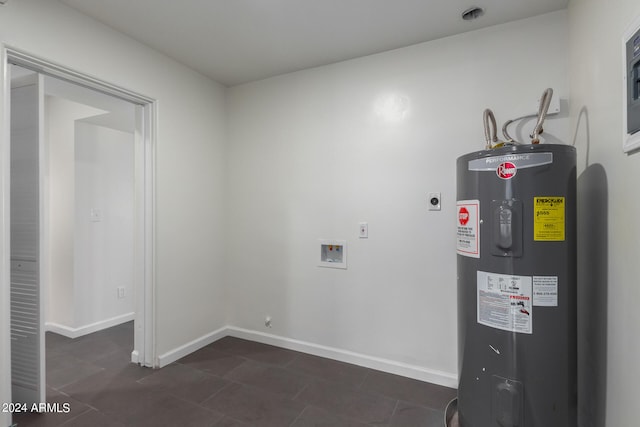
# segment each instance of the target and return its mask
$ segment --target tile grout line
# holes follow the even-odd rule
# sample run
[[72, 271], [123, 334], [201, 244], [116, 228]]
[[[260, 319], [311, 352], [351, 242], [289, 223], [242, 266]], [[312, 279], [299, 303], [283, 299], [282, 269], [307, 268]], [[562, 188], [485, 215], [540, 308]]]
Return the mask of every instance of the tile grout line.
[[252, 361], [245, 359], [243, 362], [238, 364], [228, 371], [223, 374], [225, 375], [218, 375], [217, 377], [222, 379], [226, 381], [234, 382], [238, 382], [228, 377], [230, 374], [237, 370], [242, 366]]
[[80, 413], [65, 421], [61, 424], [57, 425], [59, 427], [63, 427], [66, 425], [70, 424], [70, 423], [83, 415], [87, 414], [88, 413], [92, 410], [92, 408], [88, 406], [88, 409]]
[[307, 382], [291, 399], [293, 401], [298, 401], [297, 398], [300, 397], [300, 396], [304, 390], [308, 388], [310, 384], [310, 382]]
[[203, 406], [203, 403], [213, 397], [222, 390], [218, 390], [220, 391], [214, 393], [206, 398], [200, 402], [195, 402], [184, 398], [184, 397], [174, 394], [170, 392], [163, 392], [167, 395], [187, 404], [192, 405], [200, 409], [208, 412], [218, 414], [223, 416], [215, 422], [219, 422], [227, 415], [214, 409]]
[[[69, 382], [55, 387], [52, 384], [51, 386], [47, 385], [48, 386], [54, 390], [60, 393], [63, 389], [76, 383], [84, 380], [95, 375], [100, 374], [108, 370], [105, 368], [94, 365], [95, 366], [100, 369], [99, 370], [85, 377], [81, 377], [73, 380]], [[77, 359], [85, 362], [87, 362], [82, 359]]]
[[299, 352], [296, 352], [296, 354], [294, 358], [293, 358], [282, 366], [283, 368], [287, 369], [302, 356], [301, 355]]
[[[245, 422], [241, 421], [240, 420], [225, 414], [223, 414], [223, 418], [217, 422], [223, 421], [225, 419], [233, 420], [234, 422], [241, 423], [243, 426], [248, 425]], [[213, 427], [217, 426], [217, 424], [214, 426]]]
[[397, 398], [396, 403], [390, 417], [389, 422], [390, 423], [392, 422], [393, 418], [395, 415], [398, 407], [400, 403], [400, 400], [398, 399]]
[[[211, 410], [211, 408], [206, 408], [203, 404], [208, 401], [212, 399], [223, 391], [231, 386], [236, 383], [232, 381], [229, 381], [229, 383], [225, 385], [215, 392], [203, 400], [199, 403], [197, 405], [209, 410]], [[223, 378], [221, 377], [217, 377], [221, 379]], [[224, 380], [227, 381], [229, 380]]]
[[366, 381], [370, 375], [371, 373], [371, 369], [367, 369], [366, 373], [363, 378], [361, 382], [358, 384], [356, 388], [360, 390], [363, 390], [363, 387]]
[[305, 405], [304, 407], [296, 417], [289, 425], [289, 427], [290, 427], [294, 426], [296, 422], [300, 419], [309, 406], [310, 405]]

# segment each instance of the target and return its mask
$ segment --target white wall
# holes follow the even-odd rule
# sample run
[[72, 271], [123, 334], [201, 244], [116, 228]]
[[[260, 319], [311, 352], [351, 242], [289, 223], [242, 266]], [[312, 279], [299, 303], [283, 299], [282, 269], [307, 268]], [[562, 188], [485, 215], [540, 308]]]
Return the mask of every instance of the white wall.
[[[399, 365], [409, 364], [424, 372], [421, 377], [455, 387], [457, 374], [455, 215], [455, 159], [460, 155], [483, 148], [482, 111], [492, 106], [500, 123], [516, 115], [537, 112], [537, 101], [544, 89], [551, 86], [563, 101], [564, 113], [548, 120], [545, 130], [549, 142], [570, 142], [567, 102], [567, 11], [563, 11], [371, 56], [234, 87], [228, 91], [229, 127], [227, 225], [228, 271], [231, 325], [384, 359]], [[348, 239], [348, 270], [317, 268], [319, 253], [317, 238]], [[408, 110], [401, 120], [386, 120], [376, 112], [389, 96], [403, 98]], [[442, 212], [427, 212], [427, 192], [442, 191]], [[369, 222], [369, 239], [358, 239], [358, 222]], [[264, 329], [264, 315], [273, 317], [273, 329]], [[519, 134], [527, 133], [533, 125], [530, 121]]]
[[627, 26], [640, 15], [640, 4], [635, 0], [573, 0], [569, 5], [571, 100], [572, 126], [582, 158], [579, 181], [583, 182], [583, 199], [593, 202], [580, 211], [584, 227], [580, 235], [586, 244], [591, 244], [595, 224], [605, 230], [600, 237], [600, 247], [588, 261], [595, 261], [595, 255], [602, 257], [600, 268], [590, 271], [597, 279], [581, 283], [583, 291], [591, 297], [588, 316], [595, 321], [582, 323], [583, 347], [582, 351], [581, 422], [582, 426], [629, 426], [637, 424], [637, 409], [633, 402], [640, 376], [640, 337], [637, 332], [640, 316], [636, 303], [640, 298], [638, 280], [640, 269], [637, 257], [640, 252], [640, 226], [637, 218], [640, 212], [637, 184], [640, 180], [640, 154], [625, 155], [622, 151], [622, 35]]
[[[47, 142], [49, 162], [48, 178], [49, 188], [50, 270], [47, 324], [52, 330], [70, 336], [81, 334], [90, 326], [92, 331], [115, 318], [127, 318], [134, 312], [133, 267], [134, 198], [133, 159], [134, 138], [132, 133], [111, 129], [80, 121], [104, 113], [100, 110], [61, 98], [48, 96], [45, 109], [47, 120]], [[93, 221], [90, 213], [96, 209], [100, 212], [100, 221]], [[125, 298], [117, 298], [117, 287], [125, 287]]]
[[75, 151], [74, 147], [75, 131], [75, 120], [96, 114], [99, 110], [57, 97], [45, 96], [45, 134], [48, 158], [48, 174], [49, 234], [49, 252], [48, 305], [46, 322], [70, 328], [77, 327], [74, 306], [74, 239], [75, 217]]
[[[134, 165], [133, 160], [134, 134], [111, 129], [80, 121], [75, 124], [75, 167], [74, 254], [74, 299], [75, 327], [78, 328], [134, 313], [133, 271], [134, 243]], [[119, 298], [117, 292], [118, 287], [124, 288], [124, 296]]]
[[[224, 126], [224, 88], [190, 69], [54, 1], [44, 0], [7, 1], [0, 9], [0, 42], [154, 98], [158, 103], [157, 123], [156, 228], [156, 354], [161, 354], [223, 326], [226, 322], [222, 277], [223, 229], [222, 221], [225, 131]], [[0, 366], [5, 373], [8, 364], [5, 347], [0, 353]], [[6, 95], [3, 88], [0, 93], [0, 104]], [[0, 399], [6, 402], [6, 388]], [[6, 129], [6, 123], [0, 122], [0, 129]]]

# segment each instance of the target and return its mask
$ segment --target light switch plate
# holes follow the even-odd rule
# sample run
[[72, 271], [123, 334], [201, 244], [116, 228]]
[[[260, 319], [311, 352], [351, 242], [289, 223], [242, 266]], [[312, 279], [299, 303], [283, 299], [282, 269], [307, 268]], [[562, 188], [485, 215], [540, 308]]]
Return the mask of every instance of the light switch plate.
[[360, 223], [359, 226], [359, 238], [365, 239], [368, 238], [368, 223]]
[[96, 208], [92, 208], [90, 212], [90, 216], [91, 222], [98, 222], [102, 221], [102, 212], [101, 210]]

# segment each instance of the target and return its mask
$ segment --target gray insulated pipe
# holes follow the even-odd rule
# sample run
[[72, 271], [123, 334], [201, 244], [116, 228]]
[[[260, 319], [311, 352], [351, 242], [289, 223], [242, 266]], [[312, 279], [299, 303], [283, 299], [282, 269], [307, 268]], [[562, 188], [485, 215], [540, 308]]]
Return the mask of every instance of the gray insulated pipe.
[[577, 422], [576, 181], [576, 152], [573, 146], [543, 144], [509, 146], [467, 154], [457, 159], [457, 206], [458, 348], [459, 375], [457, 413], [449, 417], [463, 427], [575, 427]]

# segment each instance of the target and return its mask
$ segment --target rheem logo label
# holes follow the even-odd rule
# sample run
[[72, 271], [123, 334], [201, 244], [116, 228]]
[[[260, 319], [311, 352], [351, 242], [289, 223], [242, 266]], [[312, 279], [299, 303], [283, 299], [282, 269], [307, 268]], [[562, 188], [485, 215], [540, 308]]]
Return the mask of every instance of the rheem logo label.
[[499, 178], [504, 179], [510, 179], [514, 176], [516, 175], [517, 171], [516, 165], [514, 163], [508, 162], [503, 162], [497, 167], [496, 172]]

